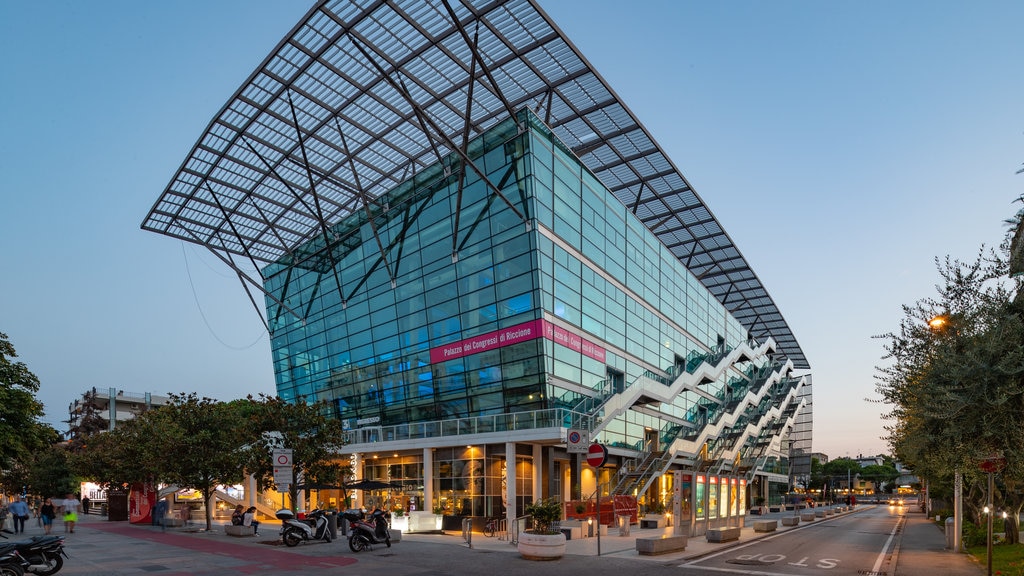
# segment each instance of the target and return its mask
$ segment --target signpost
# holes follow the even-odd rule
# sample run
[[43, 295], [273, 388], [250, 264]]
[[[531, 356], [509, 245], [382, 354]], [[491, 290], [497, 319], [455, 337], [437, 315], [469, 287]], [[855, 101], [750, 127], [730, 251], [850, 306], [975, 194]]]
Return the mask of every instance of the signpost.
[[595, 443], [591, 444], [587, 451], [587, 463], [591, 466], [595, 468], [596, 489], [595, 494], [595, 503], [597, 515], [597, 555], [601, 556], [601, 542], [600, 538], [601, 528], [600, 485], [599, 470], [606, 462], [608, 453], [607, 449], [603, 444]]
[[988, 487], [987, 505], [985, 509], [987, 513], [987, 572], [988, 576], [992, 576], [993, 530], [993, 526], [994, 516], [996, 512], [994, 505], [994, 474], [1002, 470], [1006, 465], [1006, 459], [999, 455], [993, 455], [983, 460], [978, 467], [983, 471], [987, 473]]
[[274, 480], [281, 492], [287, 492], [292, 481], [293, 473], [293, 453], [291, 449], [279, 449], [275, 448], [272, 452], [272, 460]]
[[568, 429], [566, 437], [566, 443], [567, 453], [587, 453], [589, 441], [589, 431], [580, 429]]
[[607, 448], [601, 444], [597, 443], [592, 443], [587, 452], [587, 463], [594, 468], [599, 468], [605, 464], [607, 457]]

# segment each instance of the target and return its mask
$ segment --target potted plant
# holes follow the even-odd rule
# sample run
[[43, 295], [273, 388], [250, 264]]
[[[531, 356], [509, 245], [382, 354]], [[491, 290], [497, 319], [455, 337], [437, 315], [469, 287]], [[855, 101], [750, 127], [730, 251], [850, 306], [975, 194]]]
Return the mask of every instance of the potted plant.
[[539, 500], [526, 506], [525, 513], [531, 516], [533, 521], [533, 528], [520, 534], [517, 548], [523, 558], [534, 560], [551, 560], [561, 558], [565, 553], [566, 544], [565, 535], [558, 529], [558, 522], [561, 518], [563, 505], [553, 498]]

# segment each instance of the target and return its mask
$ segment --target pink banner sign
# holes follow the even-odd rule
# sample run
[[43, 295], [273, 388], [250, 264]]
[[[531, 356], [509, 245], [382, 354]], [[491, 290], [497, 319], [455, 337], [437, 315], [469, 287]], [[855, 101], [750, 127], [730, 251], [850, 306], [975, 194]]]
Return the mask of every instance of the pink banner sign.
[[529, 322], [430, 349], [430, 363], [438, 363], [502, 347], [543, 337], [599, 361], [604, 362], [606, 357], [604, 348], [578, 335], [541, 319]]

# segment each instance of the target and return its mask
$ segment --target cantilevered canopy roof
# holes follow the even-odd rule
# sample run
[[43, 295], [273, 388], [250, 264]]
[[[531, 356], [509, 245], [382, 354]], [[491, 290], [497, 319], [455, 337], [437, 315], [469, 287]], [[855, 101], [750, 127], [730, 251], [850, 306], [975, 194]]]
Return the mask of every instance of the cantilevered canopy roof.
[[337, 0], [318, 2], [258, 68], [214, 118], [142, 224], [142, 228], [205, 246], [261, 291], [263, 279], [251, 278], [238, 265], [240, 260], [258, 269], [317, 236], [330, 237], [329, 225], [358, 210], [365, 210], [378, 195], [460, 147], [522, 106], [530, 106], [624, 204], [634, 212], [756, 338], [771, 335], [797, 368], [809, 368], [802, 350], [768, 292], [710, 210], [629, 109], [533, 0]]

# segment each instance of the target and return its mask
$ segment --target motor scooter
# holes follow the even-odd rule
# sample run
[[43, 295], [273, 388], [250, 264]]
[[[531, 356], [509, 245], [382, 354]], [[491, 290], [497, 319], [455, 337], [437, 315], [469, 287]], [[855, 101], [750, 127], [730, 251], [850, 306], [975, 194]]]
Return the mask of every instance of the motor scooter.
[[25, 573], [34, 574], [41, 576], [49, 576], [61, 570], [63, 563], [63, 558], [68, 556], [63, 548], [65, 537], [56, 535], [43, 535], [41, 536], [34, 536], [26, 540], [13, 541], [8, 544], [13, 546], [24, 562], [22, 568]]
[[391, 546], [390, 532], [383, 510], [377, 509], [372, 512], [368, 520], [362, 516], [347, 512], [343, 516], [350, 524], [349, 546], [352, 551], [357, 553], [366, 549], [372, 549], [371, 545], [384, 543], [387, 547]]
[[0, 576], [24, 576], [24, 566], [28, 563], [19, 554], [13, 544], [0, 544]]
[[276, 512], [275, 516], [282, 521], [282, 528], [280, 534], [283, 541], [288, 547], [293, 547], [304, 541], [323, 541], [328, 543], [332, 541], [327, 519], [324, 511], [317, 509], [307, 512], [305, 519], [296, 519], [294, 513], [287, 509], [281, 509]]

